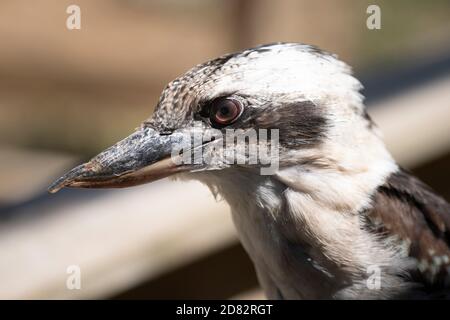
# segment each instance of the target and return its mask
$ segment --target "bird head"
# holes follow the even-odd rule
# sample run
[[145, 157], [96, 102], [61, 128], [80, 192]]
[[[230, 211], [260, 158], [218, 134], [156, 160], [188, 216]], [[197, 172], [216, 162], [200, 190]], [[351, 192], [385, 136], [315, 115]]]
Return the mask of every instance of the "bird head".
[[[236, 53], [226, 55], [197, 66], [167, 85], [162, 93], [153, 115], [128, 137], [102, 152], [88, 162], [73, 169], [59, 179], [48, 189], [52, 193], [64, 187], [99, 188], [108, 187], [125, 187], [149, 182], [178, 173], [230, 170], [237, 168], [261, 174], [263, 167], [270, 166], [271, 161], [278, 165], [271, 173], [276, 174], [278, 169], [313, 162], [320, 164], [329, 161], [333, 154], [339, 153], [336, 146], [352, 144], [360, 137], [355, 132], [367, 131], [369, 126], [359, 92], [361, 85], [351, 74], [349, 67], [334, 56], [311, 46], [293, 43], [280, 43], [262, 46]], [[242, 147], [235, 143], [223, 148], [228, 133], [247, 138], [254, 133], [259, 144], [261, 140], [277, 152], [266, 152], [265, 161], [236, 161], [237, 155], [247, 157], [263, 146], [253, 150], [254, 142]], [[230, 151], [236, 155], [230, 162]], [[195, 154], [202, 154], [201, 160], [195, 158]]]

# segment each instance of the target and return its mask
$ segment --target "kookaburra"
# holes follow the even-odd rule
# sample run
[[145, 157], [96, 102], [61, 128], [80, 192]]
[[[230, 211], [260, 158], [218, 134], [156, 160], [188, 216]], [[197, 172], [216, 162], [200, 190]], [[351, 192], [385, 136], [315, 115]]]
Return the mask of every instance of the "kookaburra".
[[[167, 85], [162, 93], [153, 115], [129, 136], [101, 153], [88, 162], [73, 169], [54, 183], [49, 190], [55, 192], [64, 187], [89, 188], [123, 187], [141, 184], [172, 175], [200, 180], [230, 205], [233, 219], [241, 242], [253, 261], [260, 284], [269, 298], [288, 299], [361, 299], [444, 298], [449, 296], [450, 278], [450, 205], [428, 187], [398, 166], [386, 148], [375, 125], [366, 112], [360, 92], [362, 85], [351, 74], [350, 68], [334, 56], [309, 45], [293, 43], [276, 43], [222, 56], [193, 68]], [[198, 130], [205, 132], [213, 129], [223, 132], [229, 129], [278, 129], [279, 138], [278, 167], [272, 174], [261, 174], [261, 164], [239, 164], [222, 161], [223, 154], [213, 154], [212, 162], [180, 163], [173, 161], [173, 146]], [[191, 148], [202, 148], [206, 145], [199, 139]], [[370, 285], [372, 276], [379, 276], [379, 285]]]

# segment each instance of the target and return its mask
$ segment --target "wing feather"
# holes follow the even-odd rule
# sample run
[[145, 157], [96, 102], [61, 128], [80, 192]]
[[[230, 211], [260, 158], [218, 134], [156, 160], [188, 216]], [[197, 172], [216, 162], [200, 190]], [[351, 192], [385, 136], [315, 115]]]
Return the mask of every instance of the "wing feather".
[[373, 206], [367, 213], [368, 220], [374, 230], [388, 236], [395, 236], [408, 245], [408, 254], [417, 260], [417, 268], [412, 275], [420, 281], [429, 285], [450, 286], [450, 204], [417, 178], [404, 170], [400, 170], [389, 177], [385, 184], [379, 187], [373, 197]]

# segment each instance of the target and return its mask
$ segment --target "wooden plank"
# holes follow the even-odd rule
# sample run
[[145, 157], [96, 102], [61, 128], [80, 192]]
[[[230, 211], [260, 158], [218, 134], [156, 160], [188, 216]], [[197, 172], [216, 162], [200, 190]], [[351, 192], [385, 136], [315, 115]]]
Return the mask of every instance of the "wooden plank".
[[[227, 205], [223, 202], [217, 203], [206, 188], [196, 182], [174, 183], [163, 180], [153, 184], [135, 188], [112, 191], [104, 196], [68, 206], [61, 204], [42, 209], [48, 211], [39, 218], [7, 224], [0, 227], [0, 298], [92, 298], [105, 296], [137, 284], [144, 279], [155, 277], [160, 273], [227, 245], [236, 240]], [[76, 265], [81, 268], [82, 290], [67, 290], [66, 285], [67, 276], [66, 270], [69, 265]]]
[[450, 150], [450, 127], [449, 123], [450, 115], [450, 76], [434, 80], [421, 87], [415, 88], [384, 100], [370, 107], [369, 112], [379, 127], [383, 135], [387, 146], [399, 163], [408, 167], [416, 167], [444, 154]]

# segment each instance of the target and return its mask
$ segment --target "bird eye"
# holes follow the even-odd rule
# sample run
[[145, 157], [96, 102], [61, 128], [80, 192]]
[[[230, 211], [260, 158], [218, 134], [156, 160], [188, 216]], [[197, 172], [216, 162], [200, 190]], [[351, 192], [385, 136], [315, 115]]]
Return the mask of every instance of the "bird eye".
[[216, 124], [221, 126], [230, 124], [236, 120], [241, 114], [243, 109], [241, 103], [235, 100], [227, 98], [219, 98], [213, 102], [212, 106], [210, 110], [210, 119], [213, 124]]

